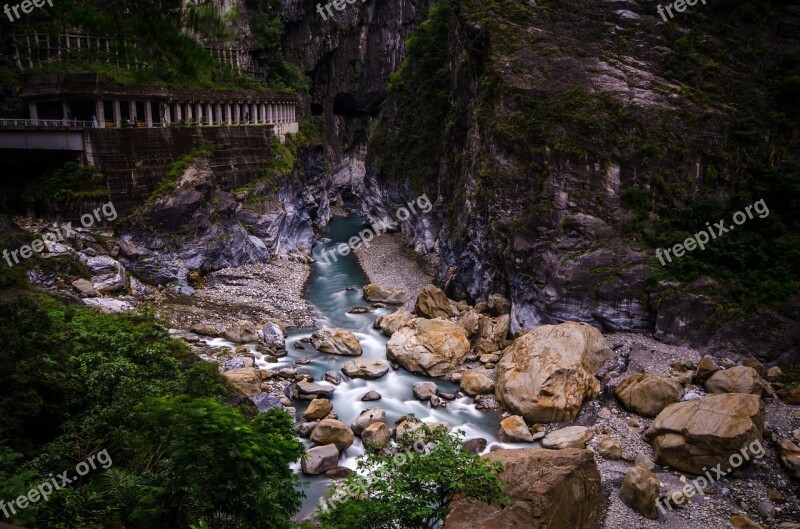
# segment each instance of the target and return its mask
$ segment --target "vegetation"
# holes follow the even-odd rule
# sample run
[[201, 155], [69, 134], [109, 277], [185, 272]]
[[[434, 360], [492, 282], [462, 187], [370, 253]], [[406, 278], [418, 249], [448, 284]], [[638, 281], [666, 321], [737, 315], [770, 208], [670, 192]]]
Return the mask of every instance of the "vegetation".
[[204, 142], [196, 146], [185, 155], [171, 165], [166, 175], [160, 182], [149, 198], [148, 203], [159, 197], [166, 195], [176, 190], [179, 182], [185, 171], [201, 157], [209, 159], [214, 155], [215, 146], [209, 142]]
[[105, 449], [113, 461], [112, 468], [96, 470], [56, 492], [47, 502], [34, 503], [9, 521], [36, 529], [91, 529], [105, 527], [141, 527], [170, 529], [291, 527], [290, 517], [300, 506], [299, 482], [287, 464], [299, 459], [304, 450], [295, 435], [292, 419], [281, 409], [258, 415], [252, 406], [241, 405], [213, 364], [197, 361], [181, 343], [171, 339], [149, 312], [110, 316], [79, 307], [66, 306], [42, 296], [0, 302], [0, 359], [5, 367], [0, 376], [0, 440], [0, 491], [6, 499], [20, 494]]
[[[355, 527], [367, 529], [415, 529], [439, 527], [449, 511], [449, 505], [456, 496], [472, 497], [488, 503], [504, 504], [508, 501], [502, 482], [497, 475], [502, 469], [502, 465], [485, 460], [466, 451], [463, 446], [463, 432], [451, 435], [442, 425], [432, 429], [422, 424], [415, 436], [408, 435], [398, 442], [397, 454], [371, 449], [358, 459], [358, 472], [349, 475], [342, 483], [331, 488], [325, 500], [331, 507], [318, 511], [317, 518], [323, 529], [351, 529]], [[414, 446], [427, 446], [427, 452], [417, 453]]]

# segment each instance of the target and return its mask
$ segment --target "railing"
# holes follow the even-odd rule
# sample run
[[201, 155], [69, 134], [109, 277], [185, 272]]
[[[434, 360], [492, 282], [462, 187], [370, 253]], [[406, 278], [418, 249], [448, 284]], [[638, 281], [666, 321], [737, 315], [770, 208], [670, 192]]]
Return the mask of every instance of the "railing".
[[69, 119], [0, 119], [0, 128], [93, 128], [97, 126], [96, 122], [92, 121]]

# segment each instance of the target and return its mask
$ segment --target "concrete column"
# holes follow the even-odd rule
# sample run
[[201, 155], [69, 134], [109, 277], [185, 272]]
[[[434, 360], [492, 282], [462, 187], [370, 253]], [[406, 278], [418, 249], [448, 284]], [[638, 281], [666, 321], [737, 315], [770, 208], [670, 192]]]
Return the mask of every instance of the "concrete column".
[[121, 128], [121, 105], [119, 99], [113, 99], [113, 111], [114, 115], [113, 118], [116, 128]]
[[69, 118], [69, 107], [68, 103], [66, 99], [62, 99], [62, 119], [64, 120], [68, 120]]
[[97, 122], [99, 128], [105, 128], [105, 121], [104, 106], [102, 98], [99, 98], [95, 100], [96, 113], [95, 111], [95, 118]]
[[153, 126], [152, 109], [152, 105], [150, 100], [145, 100], [144, 104], [145, 112], [145, 126], [148, 128], [152, 128]]
[[239, 103], [234, 103], [233, 106], [233, 121], [238, 125], [240, 122], [241, 117], [240, 112], [240, 108]]
[[37, 104], [34, 102], [29, 102], [28, 106], [29, 110], [29, 119], [34, 120], [38, 119], [38, 111]]
[[136, 111], [136, 104], [135, 100], [133, 100], [128, 102], [129, 108], [129, 113], [130, 119], [133, 124], [135, 124], [137, 120]]
[[251, 121], [252, 124], [257, 124], [258, 120], [257, 107], [255, 103], [250, 103], [249, 105], [250, 109]]
[[172, 121], [171, 104], [167, 102], [158, 104], [161, 110], [162, 114], [162, 121], [161, 126], [166, 127], [170, 125]]
[[174, 119], [175, 117], [175, 122], [178, 123], [183, 119], [182, 106], [180, 102], [175, 102], [174, 104], [175, 114]]
[[225, 123], [225, 120], [223, 114], [223, 105], [220, 103], [216, 103], [216, 108], [217, 124], [221, 126]]
[[190, 123], [193, 119], [193, 111], [192, 104], [190, 103], [186, 103], [185, 116], [184, 120], [188, 123]]
[[215, 124], [213, 119], [214, 118], [212, 110], [212, 104], [209, 102], [210, 103], [206, 103], [206, 121], [207, 125], [211, 126]]
[[263, 103], [259, 103], [259, 105], [260, 123], [265, 124], [267, 123], [266, 110], [266, 105]]
[[203, 113], [203, 105], [200, 103], [195, 103], [196, 122], [198, 126], [202, 126], [204, 118]]
[[233, 110], [232, 106], [230, 102], [229, 102], [225, 104], [226, 110], [226, 115], [227, 123], [229, 126], [233, 124], [233, 116], [232, 114]]

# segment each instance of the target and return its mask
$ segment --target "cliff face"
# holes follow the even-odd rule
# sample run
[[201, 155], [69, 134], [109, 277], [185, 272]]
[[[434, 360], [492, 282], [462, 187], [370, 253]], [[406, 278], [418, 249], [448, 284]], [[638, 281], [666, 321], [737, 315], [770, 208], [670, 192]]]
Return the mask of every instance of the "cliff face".
[[[785, 263], [798, 234], [792, 210], [798, 204], [797, 133], [790, 124], [797, 116], [797, 104], [786, 99], [797, 95], [798, 10], [769, 2], [700, 6], [666, 25], [651, 5], [589, 1], [524, 3], [505, 1], [441, 0], [412, 37], [406, 62], [393, 80], [367, 156], [364, 213], [385, 216], [424, 191], [439, 198], [434, 214], [412, 218], [401, 225], [419, 250], [438, 251], [442, 260], [440, 280], [452, 298], [483, 298], [496, 291], [513, 299], [513, 330], [570, 319], [590, 322], [605, 329], [654, 331], [666, 341], [691, 344], [734, 355], [752, 354], [771, 360], [797, 353], [797, 266]], [[723, 218], [761, 198], [770, 208], [769, 217], [752, 219], [735, 234], [721, 236], [716, 245], [662, 266], [655, 258], [655, 247], [667, 248]], [[760, 240], [770, 233], [776, 238], [772, 248]]]

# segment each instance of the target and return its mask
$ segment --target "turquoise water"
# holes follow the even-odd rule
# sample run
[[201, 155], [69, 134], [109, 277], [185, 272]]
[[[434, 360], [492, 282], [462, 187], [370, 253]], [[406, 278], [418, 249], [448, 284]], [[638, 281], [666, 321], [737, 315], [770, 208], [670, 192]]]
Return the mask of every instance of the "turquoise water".
[[[318, 327], [340, 327], [355, 333], [364, 351], [362, 358], [386, 360], [386, 336], [371, 327], [378, 316], [388, 314], [396, 308], [391, 307], [375, 309], [365, 314], [347, 314], [348, 310], [356, 306], [371, 306], [364, 298], [361, 288], [368, 281], [353, 255], [342, 256], [327, 263], [321, 259], [323, 249], [329, 251], [364, 229], [363, 219], [357, 217], [333, 218], [325, 235], [329, 239], [314, 248], [315, 261], [307, 287], [306, 299], [316, 308]], [[412, 413], [425, 421], [441, 421], [466, 432], [466, 438], [483, 437], [491, 444], [497, 442], [496, 435], [500, 419], [499, 414], [476, 410], [470, 397], [463, 397], [449, 403], [447, 408], [431, 409], [428, 403], [419, 402], [413, 396], [411, 389], [414, 383], [425, 380], [435, 381], [442, 392], [458, 392], [458, 385], [411, 374], [401, 368], [376, 380], [346, 379], [338, 386], [332, 399], [334, 411], [342, 422], [349, 424], [365, 409], [376, 407], [386, 410], [388, 424], [391, 428], [400, 416]], [[295, 350], [295, 342], [312, 334], [314, 329], [291, 331], [287, 342], [288, 356], [282, 359], [281, 364], [292, 364], [300, 358], [310, 358], [311, 362], [301, 368], [313, 374], [315, 381], [322, 381], [326, 371], [338, 371], [345, 362], [354, 358], [316, 352], [308, 344], [304, 350]], [[333, 481], [326, 478], [301, 475], [301, 480], [307, 484], [305, 490], [307, 497], [299, 517], [312, 515], [320, 498]], [[356, 457], [364, 451], [357, 437], [354, 444], [341, 455], [340, 464], [354, 469]], [[383, 395], [380, 401], [361, 402], [361, 398], [372, 389]], [[298, 403], [298, 417], [306, 405]]]

